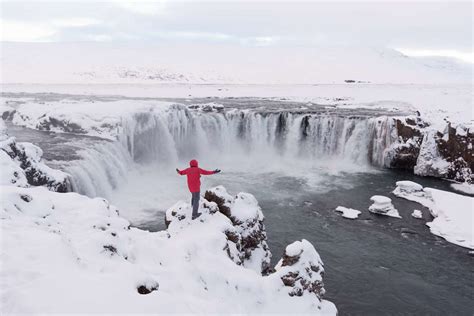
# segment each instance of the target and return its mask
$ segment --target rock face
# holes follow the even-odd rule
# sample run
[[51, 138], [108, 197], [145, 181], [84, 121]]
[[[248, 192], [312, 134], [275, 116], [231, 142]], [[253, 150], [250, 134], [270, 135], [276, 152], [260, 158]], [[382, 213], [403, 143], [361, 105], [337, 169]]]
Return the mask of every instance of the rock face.
[[324, 270], [322, 262], [318, 254], [311, 243], [304, 239], [301, 241], [296, 241], [285, 248], [285, 253], [275, 268], [275, 274], [279, 276], [287, 289], [290, 296], [302, 296], [306, 293], [313, 295], [315, 295], [320, 301], [325, 293], [323, 280]]
[[388, 161], [387, 165], [391, 168], [403, 169], [412, 171], [416, 174], [424, 176], [430, 176], [451, 179], [456, 181], [472, 183], [474, 180], [474, 149], [474, 135], [470, 129], [460, 125], [455, 128], [448, 122], [443, 132], [434, 129], [430, 127], [418, 117], [413, 118], [409, 117], [402, 120], [397, 118], [396, 124], [398, 137], [398, 142], [392, 145], [387, 154]]
[[423, 139], [423, 137], [419, 129], [421, 122], [418, 122], [414, 119], [407, 118], [403, 121], [397, 118], [396, 122], [396, 126], [398, 137], [398, 142], [389, 155], [389, 168], [403, 169], [413, 171], [420, 151], [420, 147]]
[[474, 151], [473, 147], [474, 143], [474, 133], [461, 125], [456, 128], [451, 127], [449, 123], [444, 134], [438, 132], [436, 135], [436, 143], [440, 154], [446, 161], [450, 163], [447, 173], [447, 178], [462, 182], [465, 181], [471, 183], [473, 182], [474, 158]]
[[44, 164], [42, 157], [43, 153], [40, 148], [30, 143], [24, 142], [17, 143], [14, 137], [9, 137], [3, 133], [0, 141], [2, 172], [6, 173], [6, 177], [2, 177], [2, 180], [6, 181], [16, 186], [25, 187], [29, 185], [36, 186], [46, 186], [50, 191], [63, 192], [71, 192], [69, 179], [67, 174], [61, 171], [53, 169]]

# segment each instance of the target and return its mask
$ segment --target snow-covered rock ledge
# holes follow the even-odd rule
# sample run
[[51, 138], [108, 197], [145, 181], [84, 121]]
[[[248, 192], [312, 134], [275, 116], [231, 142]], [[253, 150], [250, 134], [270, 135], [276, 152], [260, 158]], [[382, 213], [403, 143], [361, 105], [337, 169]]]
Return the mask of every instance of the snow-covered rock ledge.
[[[93, 199], [74, 193], [59, 193], [50, 191], [43, 187], [24, 188], [8, 184], [2, 187], [0, 219], [2, 234], [0, 291], [2, 313], [171, 313], [304, 313], [334, 315], [338, 312], [332, 303], [323, 299], [323, 264], [314, 247], [306, 240], [296, 242], [286, 248], [286, 253], [274, 269], [269, 268], [271, 254], [267, 245], [262, 213], [254, 197], [246, 192], [231, 197], [222, 186], [209, 190], [225, 202], [202, 200], [200, 211], [204, 214], [197, 220], [191, 221], [186, 215], [191, 206], [181, 201], [169, 210], [169, 225], [168, 230], [154, 233], [131, 227], [128, 221], [120, 216], [118, 210], [101, 197]], [[230, 209], [230, 216], [226, 215], [224, 205]]]
[[42, 159], [43, 152], [39, 147], [27, 142], [16, 142], [15, 138], [7, 135], [3, 120], [0, 119], [0, 164], [1, 170], [0, 185], [13, 185], [23, 187], [27, 187], [31, 185], [36, 186], [44, 186], [53, 191], [62, 192], [66, 192], [70, 191], [69, 175], [59, 170], [52, 169], [45, 164]]

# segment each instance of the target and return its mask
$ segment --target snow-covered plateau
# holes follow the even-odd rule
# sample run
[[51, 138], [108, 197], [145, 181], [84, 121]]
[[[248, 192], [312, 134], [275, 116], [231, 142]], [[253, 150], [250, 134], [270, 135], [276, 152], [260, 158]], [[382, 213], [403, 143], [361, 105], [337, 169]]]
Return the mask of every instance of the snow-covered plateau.
[[[312, 244], [305, 240], [298, 241], [288, 246], [285, 254], [273, 269], [270, 265], [271, 253], [267, 245], [263, 214], [256, 200], [251, 194], [243, 193], [232, 196], [222, 187], [211, 188], [201, 200], [199, 220], [190, 221], [191, 206], [181, 201], [167, 211], [167, 230], [154, 233], [130, 227], [129, 221], [121, 217], [118, 209], [102, 198], [90, 198], [80, 194], [55, 192], [54, 181], [63, 182], [62, 172], [44, 168], [37, 151], [28, 150], [23, 154], [52, 181], [44, 186], [34, 186], [27, 174], [31, 166], [26, 166], [14, 156], [7, 156], [5, 146], [1, 150], [2, 166], [10, 166], [2, 174], [0, 219], [1, 223], [1, 256], [2, 264], [0, 286], [2, 313], [138, 313], [229, 313], [306, 313], [328, 315], [337, 315], [336, 307], [331, 302], [324, 300], [323, 264]], [[29, 148], [4, 135], [8, 147], [20, 146]]]

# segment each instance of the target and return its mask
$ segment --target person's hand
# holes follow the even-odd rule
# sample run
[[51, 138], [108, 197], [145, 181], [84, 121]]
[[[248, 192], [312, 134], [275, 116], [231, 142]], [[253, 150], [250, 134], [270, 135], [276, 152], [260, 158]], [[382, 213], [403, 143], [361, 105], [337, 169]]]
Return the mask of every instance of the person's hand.
[[219, 173], [222, 171], [220, 169], [216, 169], [215, 168], [214, 173]]
[[176, 168], [176, 171], [179, 175], [180, 172], [178, 168]]

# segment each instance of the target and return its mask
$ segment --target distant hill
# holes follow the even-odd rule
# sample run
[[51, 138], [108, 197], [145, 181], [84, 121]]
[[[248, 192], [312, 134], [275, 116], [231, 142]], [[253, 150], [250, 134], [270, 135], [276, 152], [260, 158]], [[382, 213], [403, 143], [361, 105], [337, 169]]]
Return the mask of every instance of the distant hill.
[[286, 48], [280, 47], [204, 46], [174, 46], [170, 47], [129, 42], [125, 43], [97, 43], [93, 42], [63, 43], [18, 43], [2, 42], [1, 47], [1, 83], [135, 83], [254, 84], [280, 84], [369, 83], [471, 83], [473, 65], [448, 58], [418, 58], [408, 57], [394, 50], [385, 48], [349, 47], [298, 47]]

